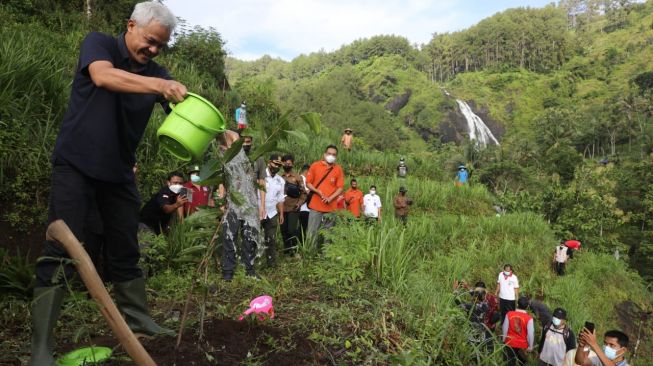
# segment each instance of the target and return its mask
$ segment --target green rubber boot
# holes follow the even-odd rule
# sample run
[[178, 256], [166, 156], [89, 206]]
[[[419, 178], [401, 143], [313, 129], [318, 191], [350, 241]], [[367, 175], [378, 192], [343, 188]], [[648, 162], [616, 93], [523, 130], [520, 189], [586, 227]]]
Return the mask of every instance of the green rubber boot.
[[33, 293], [32, 318], [31, 358], [27, 366], [50, 366], [54, 364], [54, 359], [53, 354], [54, 348], [53, 329], [59, 317], [64, 293], [64, 291], [61, 286], [55, 286], [53, 287], [41, 287], [35, 288]]
[[126, 322], [131, 330], [135, 333], [139, 333], [151, 336], [161, 335], [172, 336], [177, 335], [174, 331], [160, 326], [156, 324], [149, 314], [148, 310], [145, 283], [145, 279], [141, 277], [136, 279], [120, 283], [115, 283], [114, 288], [117, 306], [124, 315]]

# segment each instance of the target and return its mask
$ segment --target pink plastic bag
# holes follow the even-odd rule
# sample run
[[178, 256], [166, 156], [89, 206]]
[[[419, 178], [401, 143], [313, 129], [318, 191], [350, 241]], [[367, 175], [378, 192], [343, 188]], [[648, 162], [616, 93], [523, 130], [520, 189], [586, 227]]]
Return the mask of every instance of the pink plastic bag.
[[266, 319], [266, 314], [270, 319], [274, 318], [274, 309], [272, 301], [272, 297], [266, 295], [257, 297], [250, 302], [250, 307], [240, 316], [239, 320], [241, 321], [248, 315], [252, 313], [259, 314], [258, 318], [262, 321]]

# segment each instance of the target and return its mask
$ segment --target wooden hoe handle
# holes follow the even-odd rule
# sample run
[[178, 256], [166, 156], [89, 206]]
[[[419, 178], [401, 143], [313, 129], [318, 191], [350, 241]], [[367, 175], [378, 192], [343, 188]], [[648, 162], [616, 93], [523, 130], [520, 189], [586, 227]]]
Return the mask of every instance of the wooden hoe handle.
[[73, 260], [79, 274], [92, 297], [98, 304], [101, 312], [109, 324], [113, 332], [137, 366], [156, 366], [156, 364], [141, 344], [127, 325], [108, 293], [93, 264], [86, 251], [63, 220], [56, 220], [49, 225], [46, 232], [46, 238], [59, 243], [63, 246]]

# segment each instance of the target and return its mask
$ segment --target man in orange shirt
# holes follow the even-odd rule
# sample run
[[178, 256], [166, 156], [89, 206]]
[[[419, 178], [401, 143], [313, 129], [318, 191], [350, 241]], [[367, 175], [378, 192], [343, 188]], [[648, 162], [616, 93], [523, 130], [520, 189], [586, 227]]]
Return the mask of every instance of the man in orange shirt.
[[345, 129], [343, 136], [342, 134], [341, 143], [342, 145], [346, 150], [351, 151], [353, 143], [353, 132], [350, 128], [346, 128], [348, 129]]
[[337, 158], [338, 150], [335, 145], [328, 145], [324, 154], [324, 159], [313, 163], [310, 167], [306, 175], [306, 186], [312, 192], [310, 200], [307, 203], [310, 210], [307, 230], [309, 238], [312, 242], [322, 225], [326, 229], [331, 228], [335, 223], [334, 218], [328, 215], [337, 209], [336, 199], [342, 193], [344, 186], [344, 174], [341, 166], [335, 163]]
[[357, 179], [352, 179], [350, 183], [350, 188], [346, 191], [344, 195], [347, 208], [356, 218], [360, 218], [360, 211], [362, 206], [363, 200], [363, 195], [362, 191], [358, 189], [357, 184]]

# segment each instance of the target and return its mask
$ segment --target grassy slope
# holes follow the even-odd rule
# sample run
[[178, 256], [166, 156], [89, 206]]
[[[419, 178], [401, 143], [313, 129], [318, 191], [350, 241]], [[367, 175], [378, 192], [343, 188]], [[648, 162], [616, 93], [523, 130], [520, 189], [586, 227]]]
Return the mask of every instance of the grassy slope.
[[[512, 262], [521, 282], [522, 291], [541, 296], [550, 307], [562, 306], [568, 310], [572, 327], [577, 330], [585, 320], [594, 320], [599, 331], [619, 326], [614, 307], [625, 300], [650, 308], [651, 299], [640, 278], [622, 263], [609, 256], [584, 251], [570, 262], [568, 276], [558, 279], [551, 270], [550, 259], [556, 240], [545, 222], [533, 214], [511, 214], [496, 218], [491, 206], [493, 197], [481, 186], [458, 188], [451, 183], [440, 183], [419, 178], [403, 180], [360, 177], [362, 188], [376, 182], [383, 200], [385, 220], [380, 227], [341, 223], [332, 234], [333, 242], [319, 258], [308, 255], [303, 259], [283, 259], [278, 270], [260, 270], [266, 280], [259, 282], [247, 281], [239, 275], [233, 283], [221, 282], [218, 274], [210, 274], [208, 282], [217, 284], [217, 292], [209, 297], [207, 316], [234, 319], [250, 299], [262, 293], [273, 295], [278, 318], [274, 326], [308, 336], [323, 347], [322, 351], [338, 363], [387, 362], [410, 364], [434, 364], [468, 365], [477, 354], [489, 365], [500, 364], [498, 356], [483, 356], [466, 343], [467, 323], [462, 312], [455, 309], [451, 288], [452, 280], [462, 278], [471, 282], [483, 279], [491, 288], [503, 263]], [[156, 294], [154, 315], [165, 317], [169, 309], [181, 309], [190, 282], [189, 271], [160, 271], [148, 283]], [[58, 333], [62, 340], [83, 329], [87, 329], [92, 335], [106, 334], [102, 320], [83, 296], [67, 304]], [[4, 338], [13, 340], [3, 344], [2, 355], [16, 354], [27, 341], [27, 331], [15, 335], [15, 329], [27, 318], [27, 302], [12, 301], [2, 316]], [[391, 218], [391, 200], [399, 185], [406, 185], [415, 202], [408, 227], [404, 229]], [[187, 338], [198, 328], [198, 307], [193, 306]], [[648, 339], [643, 342], [644, 355], [651, 355], [652, 342]], [[169, 320], [168, 325], [177, 326], [177, 322]], [[198, 292], [195, 300], [200, 301], [202, 294]], [[253, 360], [265, 356], [253, 354]]]

